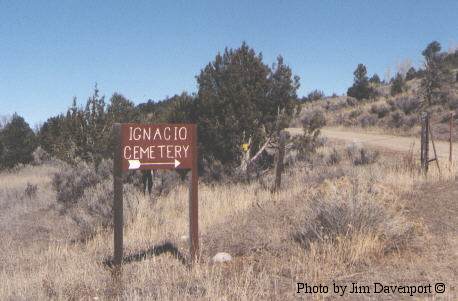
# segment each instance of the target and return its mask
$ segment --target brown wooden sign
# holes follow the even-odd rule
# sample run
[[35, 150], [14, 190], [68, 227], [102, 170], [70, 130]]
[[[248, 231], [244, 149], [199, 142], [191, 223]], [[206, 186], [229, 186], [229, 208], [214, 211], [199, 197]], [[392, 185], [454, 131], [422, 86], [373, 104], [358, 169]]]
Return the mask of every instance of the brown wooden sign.
[[146, 169], [191, 169], [193, 156], [193, 144], [195, 140], [194, 134], [195, 130], [195, 125], [185, 124], [159, 124], [155, 125], [135, 124], [122, 124], [122, 156], [123, 160], [122, 165], [124, 171], [135, 169], [145, 170]]
[[113, 130], [115, 146], [114, 157], [114, 170], [113, 174], [114, 182], [114, 264], [119, 267], [122, 263], [123, 253], [123, 217], [122, 172], [130, 170], [167, 169], [191, 169], [189, 209], [190, 254], [193, 261], [197, 259], [199, 246], [198, 231], [198, 181], [197, 158], [197, 129], [195, 124], [135, 124], [131, 123], [121, 124], [113, 124]]

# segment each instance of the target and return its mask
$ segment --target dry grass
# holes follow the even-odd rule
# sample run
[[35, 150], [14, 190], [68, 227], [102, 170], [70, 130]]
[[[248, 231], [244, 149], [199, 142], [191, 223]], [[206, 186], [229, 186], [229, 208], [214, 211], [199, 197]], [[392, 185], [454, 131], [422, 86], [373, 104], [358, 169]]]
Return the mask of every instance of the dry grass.
[[[201, 184], [199, 190], [201, 245], [201, 261], [190, 269], [173, 256], [165, 254], [123, 265], [122, 296], [126, 299], [188, 300], [192, 299], [215, 300], [294, 299], [296, 282], [325, 283], [363, 273], [374, 267], [400, 262], [410, 251], [414, 233], [422, 233], [422, 223], [408, 219], [404, 212], [404, 195], [413, 193], [415, 186], [424, 180], [412, 173], [402, 160], [386, 160], [383, 156], [375, 163], [355, 166], [345, 154], [345, 149], [321, 148], [314, 162], [299, 163], [285, 172], [282, 191], [272, 195], [265, 186], [271, 183], [271, 175], [256, 183], [222, 185]], [[112, 255], [112, 232], [102, 227], [89, 239], [83, 242], [77, 241], [79, 224], [65, 215], [60, 215], [51, 186], [51, 177], [57, 167], [41, 166], [21, 169], [15, 173], [0, 173], [0, 206], [2, 210], [0, 223], [2, 240], [0, 259], [0, 300], [55, 299], [59, 300], [102, 299], [116, 298], [117, 291], [110, 270], [102, 263]], [[125, 191], [126, 220], [125, 231], [125, 254], [136, 254], [168, 242], [186, 257], [188, 226], [187, 187], [180, 185], [168, 194], [151, 201], [132, 186], [127, 184]], [[110, 189], [109, 183], [96, 186], [85, 192], [84, 200], [94, 203]], [[226, 264], [212, 264], [209, 258], [219, 251], [230, 252], [235, 260]], [[23, 193], [27, 183], [39, 186], [34, 200]], [[81, 210], [81, 215], [91, 217], [88, 207], [81, 205], [72, 210]], [[441, 181], [433, 171], [428, 182]], [[327, 159], [337, 151], [340, 155], [337, 161]], [[18, 219], [30, 222], [14, 225]], [[17, 235], [29, 231], [29, 236]], [[29, 239], [37, 235], [39, 240]]]

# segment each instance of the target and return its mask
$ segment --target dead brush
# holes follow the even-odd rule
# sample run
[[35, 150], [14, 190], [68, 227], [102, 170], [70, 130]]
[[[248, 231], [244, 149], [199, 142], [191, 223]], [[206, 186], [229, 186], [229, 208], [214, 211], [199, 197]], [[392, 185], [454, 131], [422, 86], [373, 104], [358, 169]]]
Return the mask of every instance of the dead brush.
[[402, 169], [406, 170], [407, 171], [412, 175], [418, 173], [419, 171], [420, 166], [419, 166], [418, 161], [414, 156], [415, 142], [413, 142], [410, 147], [408, 152], [402, 156]]
[[334, 165], [338, 164], [342, 160], [342, 156], [337, 150], [334, 146], [332, 150], [330, 153], [329, 153], [326, 159], [326, 164], [330, 165]]
[[353, 144], [348, 145], [346, 151], [347, 149], [347, 155], [349, 159], [353, 164], [354, 165], [365, 165], [375, 163], [379, 157], [379, 152], [377, 151], [368, 149], [362, 146], [357, 145], [356, 143], [351, 143]]
[[53, 188], [56, 192], [56, 198], [59, 203], [70, 205], [68, 204], [76, 203], [83, 195], [85, 190], [96, 185], [102, 181], [103, 176], [98, 174], [91, 166], [83, 162], [74, 167], [66, 166], [62, 168], [54, 174], [52, 181]]
[[30, 199], [34, 198], [36, 195], [38, 190], [38, 186], [35, 184], [27, 183], [26, 187], [24, 191], [25, 196], [29, 198]]
[[368, 239], [380, 245], [370, 249], [379, 251], [385, 253], [402, 248], [407, 245], [411, 238], [413, 233], [413, 225], [407, 222], [401, 212], [388, 208], [376, 200], [375, 196], [369, 193], [359, 192], [355, 194], [354, 189], [343, 190], [331, 187], [331, 192], [324, 194], [319, 194], [311, 201], [308, 213], [299, 229], [293, 235], [294, 240], [307, 249], [318, 243], [337, 245], [350, 241], [357, 245], [355, 240]]

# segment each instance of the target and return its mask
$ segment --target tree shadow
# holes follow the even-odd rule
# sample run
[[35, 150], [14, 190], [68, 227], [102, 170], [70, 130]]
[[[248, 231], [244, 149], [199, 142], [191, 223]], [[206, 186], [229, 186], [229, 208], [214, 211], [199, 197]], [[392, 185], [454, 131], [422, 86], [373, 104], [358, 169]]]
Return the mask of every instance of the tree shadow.
[[[157, 245], [153, 246], [147, 250], [136, 253], [123, 257], [122, 264], [123, 264], [145, 260], [152, 256], [158, 256], [165, 253], [169, 253], [182, 263], [184, 266], [186, 263], [186, 259], [181, 253], [176, 246], [169, 242], [165, 242], [165, 243], [161, 245]], [[108, 259], [102, 262], [104, 265], [110, 268], [114, 268], [114, 259]]]

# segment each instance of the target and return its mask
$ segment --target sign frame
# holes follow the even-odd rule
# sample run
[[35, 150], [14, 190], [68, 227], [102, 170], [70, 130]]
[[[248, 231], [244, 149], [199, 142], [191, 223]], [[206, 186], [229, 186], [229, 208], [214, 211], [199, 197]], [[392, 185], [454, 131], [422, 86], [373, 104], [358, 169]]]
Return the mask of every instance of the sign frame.
[[[123, 257], [123, 172], [127, 170], [131, 163], [126, 161], [123, 149], [126, 145], [125, 141], [126, 128], [135, 126], [140, 127], [153, 127], [157, 128], [174, 127], [186, 127], [190, 138], [185, 141], [189, 143], [191, 157], [183, 164], [176, 159], [172, 162], [164, 162], [162, 157], [158, 162], [151, 164], [147, 164], [142, 168], [141, 163], [135, 162], [136, 169], [173, 169], [181, 168], [190, 169], [191, 173], [191, 177], [189, 189], [189, 238], [191, 262], [198, 260], [199, 246], [198, 215], [198, 191], [197, 128], [197, 124], [154, 124], [114, 123], [112, 128], [114, 140], [113, 174], [114, 196], [113, 210], [114, 232], [114, 253], [113, 262], [115, 266], [122, 266]], [[153, 146], [156, 144], [151, 142], [142, 144], [148, 146]], [[176, 145], [171, 142], [170, 145]]]

